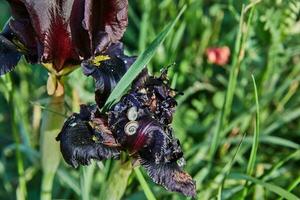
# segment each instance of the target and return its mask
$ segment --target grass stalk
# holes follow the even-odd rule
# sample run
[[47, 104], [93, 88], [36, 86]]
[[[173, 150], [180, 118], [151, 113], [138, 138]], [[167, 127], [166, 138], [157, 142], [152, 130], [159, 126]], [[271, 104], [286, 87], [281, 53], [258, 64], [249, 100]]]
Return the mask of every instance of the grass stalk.
[[10, 75], [8, 75], [8, 84], [11, 85], [7, 87], [9, 91], [9, 97], [8, 99], [10, 107], [11, 113], [11, 124], [13, 137], [15, 141], [16, 147], [16, 158], [17, 162], [18, 180], [18, 186], [16, 192], [16, 199], [19, 200], [23, 200], [27, 199], [27, 189], [25, 175], [24, 164], [20, 148], [21, 143], [17, 128], [18, 127], [17, 118], [16, 120], [17, 107], [15, 106], [14, 95], [14, 87], [10, 77]]
[[[260, 129], [259, 130], [260, 124], [260, 115], [259, 108], [258, 93], [254, 76], [252, 75], [253, 84], [254, 88], [254, 93], [256, 108], [256, 116], [255, 125], [254, 134], [251, 151], [249, 161], [247, 167], [247, 175], [251, 176], [253, 173], [255, 166], [256, 159], [257, 155], [258, 145], [259, 145]], [[242, 199], [243, 199], [247, 196], [248, 190], [250, 185], [249, 185], [248, 181], [246, 181], [244, 189], [243, 188]]]

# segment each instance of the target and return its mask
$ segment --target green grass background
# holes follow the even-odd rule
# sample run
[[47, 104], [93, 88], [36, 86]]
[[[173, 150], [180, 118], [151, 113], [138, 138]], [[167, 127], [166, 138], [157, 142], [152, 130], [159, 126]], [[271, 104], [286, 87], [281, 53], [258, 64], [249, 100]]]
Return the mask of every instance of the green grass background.
[[[299, 89], [300, 73], [300, 2], [296, 0], [272, 0], [252, 1], [232, 0], [226, 1], [218, 0], [129, 0], [129, 26], [123, 39], [128, 55], [138, 55], [144, 51], [169, 22], [174, 20], [183, 6], [187, 6], [186, 10], [148, 65], [148, 69], [156, 75], [161, 68], [175, 62], [169, 73], [172, 84], [185, 94], [177, 99], [179, 103], [173, 124], [177, 137], [181, 140], [187, 161], [186, 170], [193, 176], [197, 183], [197, 199], [279, 199], [283, 197], [290, 199], [300, 198], [300, 93]], [[46, 89], [47, 71], [39, 65], [28, 65], [23, 59], [14, 72], [0, 80], [0, 199], [16, 199], [16, 192], [19, 188], [19, 180], [25, 180], [28, 199], [40, 199], [41, 172], [39, 142], [41, 117], [47, 111], [46, 104], [47, 100]], [[62, 161], [55, 177], [52, 193], [54, 199], [81, 199], [88, 189], [87, 197], [91, 199], [100, 199], [112, 171], [113, 161], [108, 160], [100, 164], [91, 166], [85, 171], [88, 182], [83, 188], [80, 184], [82, 173], [69, 167]], [[154, 184], [141, 169], [142, 173], [137, 172], [130, 175], [126, 190], [122, 199], [135, 200], [156, 198], [170, 200], [187, 199], [179, 194], [168, 192], [161, 187]], [[93, 102], [93, 79], [84, 77], [79, 68], [65, 79], [66, 89], [66, 106], [69, 114], [77, 110], [79, 103]], [[223, 67], [207, 63], [204, 49], [215, 46], [228, 46], [231, 50], [230, 62]], [[6, 1], [0, 0], [0, 24], [2, 28], [11, 14]], [[12, 87], [14, 94], [14, 104], [8, 102], [8, 87]], [[118, 191], [118, 183], [113, 190]], [[140, 181], [144, 178], [146, 182]]]

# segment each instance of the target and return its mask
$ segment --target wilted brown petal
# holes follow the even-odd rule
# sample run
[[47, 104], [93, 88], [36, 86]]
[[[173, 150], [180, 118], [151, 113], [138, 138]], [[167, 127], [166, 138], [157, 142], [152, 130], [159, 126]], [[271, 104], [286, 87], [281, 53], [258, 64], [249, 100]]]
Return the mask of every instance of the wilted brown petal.
[[145, 168], [147, 173], [156, 184], [162, 185], [168, 190], [181, 193], [187, 196], [195, 197], [196, 195], [196, 187], [195, 182], [191, 177], [190, 175], [185, 172], [180, 168], [176, 162], [170, 163], [155, 164], [154, 162], [150, 162], [144, 159], [140, 159], [140, 161], [141, 165]]

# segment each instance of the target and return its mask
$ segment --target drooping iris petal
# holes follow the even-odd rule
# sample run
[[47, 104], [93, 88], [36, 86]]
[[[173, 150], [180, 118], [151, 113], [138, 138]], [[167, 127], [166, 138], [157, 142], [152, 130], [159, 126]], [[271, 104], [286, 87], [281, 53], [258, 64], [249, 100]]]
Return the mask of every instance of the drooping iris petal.
[[[31, 19], [26, 7], [22, 0], [8, 0], [9, 3], [11, 8], [12, 13], [12, 17], [8, 20], [7, 26], [10, 30], [15, 36], [15, 40], [19, 40], [21, 44], [25, 47], [26, 53], [25, 55], [29, 54], [31, 59], [33, 56], [37, 56], [38, 52], [37, 49], [36, 32], [33, 27]], [[37, 62], [37, 58], [35, 58], [35, 62]], [[31, 61], [34, 59], [30, 60]]]
[[85, 61], [82, 64], [83, 71], [85, 75], [94, 77], [95, 82], [95, 96], [97, 105], [101, 108], [103, 106], [109, 95], [119, 81], [134, 61], [136, 57], [129, 57], [123, 54], [123, 45], [120, 43], [115, 43], [117, 44], [111, 45], [107, 52], [110, 58], [99, 63], [99, 65], [93, 63], [93, 60]]
[[60, 142], [61, 151], [64, 158], [66, 162], [76, 168], [79, 164], [86, 165], [90, 164], [91, 159], [101, 160], [111, 158], [118, 158], [120, 153], [118, 149], [114, 146], [109, 146], [101, 143], [102, 138], [98, 138], [91, 126], [89, 125], [88, 121], [84, 121], [80, 119], [79, 114], [73, 114], [65, 123], [62, 129], [57, 138]]
[[15, 45], [10, 41], [7, 39], [2, 35], [0, 35], [0, 75], [2, 75], [13, 70], [17, 64], [20, 59], [21, 55], [17, 50]]
[[147, 173], [156, 184], [162, 185], [168, 190], [172, 191], [179, 192], [187, 196], [195, 197], [196, 195], [196, 191], [195, 182], [191, 177], [190, 175], [185, 172], [180, 168], [176, 162], [156, 164], [154, 162], [150, 162], [142, 158], [140, 160], [141, 165], [145, 168]]

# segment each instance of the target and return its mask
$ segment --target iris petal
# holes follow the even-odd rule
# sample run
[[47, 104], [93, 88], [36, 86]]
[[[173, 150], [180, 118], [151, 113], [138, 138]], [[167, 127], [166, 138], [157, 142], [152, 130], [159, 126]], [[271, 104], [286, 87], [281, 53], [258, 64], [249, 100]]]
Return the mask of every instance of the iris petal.
[[74, 0], [71, 17], [70, 23], [73, 41], [78, 48], [82, 57], [83, 56], [86, 59], [93, 55], [97, 55], [102, 53], [110, 43], [114, 43], [121, 39], [126, 28], [128, 23], [127, 14], [128, 4], [128, 0], [109, 0], [111, 1], [103, 0]]
[[154, 162], [150, 162], [144, 159], [140, 159], [140, 161], [141, 165], [145, 168], [147, 173], [151, 178], [154, 182], [165, 187], [168, 190], [178, 192], [183, 194], [187, 196], [195, 197], [196, 196], [196, 192], [195, 181], [192, 180], [191, 176], [182, 170], [175, 162], [171, 163], [155, 164]]
[[36, 37], [35, 31], [32, 25], [29, 14], [25, 6], [22, 1], [18, 0], [10, 0], [8, 1], [11, 7], [12, 11], [12, 17], [9, 19], [7, 27], [9, 28], [11, 32], [13, 32], [16, 38], [23, 44], [27, 51], [26, 54], [28, 55], [30, 63], [31, 62], [37, 62], [37, 46], [35, 37]]
[[101, 138], [97, 137], [88, 122], [80, 119], [79, 114], [73, 114], [65, 123], [62, 129], [57, 138], [60, 142], [61, 151], [64, 158], [66, 162], [76, 168], [79, 164], [86, 165], [90, 164], [91, 159], [101, 160], [111, 158], [118, 158], [119, 154], [119, 150], [115, 147], [106, 145], [101, 143]]
[[2, 35], [0, 35], [0, 75], [2, 75], [13, 70], [17, 64], [21, 57], [21, 54], [17, 51], [16, 47], [12, 42], [7, 39]]
[[97, 105], [101, 108], [103, 106], [109, 95], [114, 88], [118, 82], [126, 72], [135, 59], [135, 57], [129, 57], [123, 54], [123, 45], [120, 43], [116, 43], [107, 50], [107, 54], [109, 55], [110, 59], [102, 61], [99, 66], [96, 65], [90, 60], [83, 62], [82, 65], [83, 71], [85, 75], [94, 77], [95, 83], [95, 96]]

